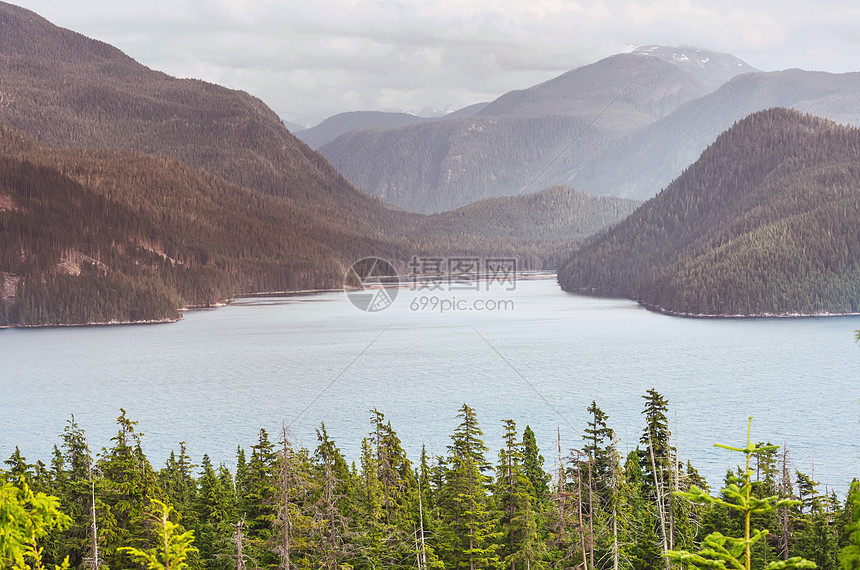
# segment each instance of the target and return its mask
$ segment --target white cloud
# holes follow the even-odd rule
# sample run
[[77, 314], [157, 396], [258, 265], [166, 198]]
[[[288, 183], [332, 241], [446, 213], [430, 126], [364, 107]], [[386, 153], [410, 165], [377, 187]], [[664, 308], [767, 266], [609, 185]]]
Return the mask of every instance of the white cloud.
[[270, 1], [250, 0], [175, 0], [170, 2], [130, 3], [102, 0], [80, 0], [72, 4], [59, 0], [25, 0], [22, 4], [60, 25], [112, 43], [148, 66], [174, 74], [230, 84], [258, 95], [285, 118], [314, 123], [336, 112], [361, 109], [416, 111], [424, 107], [455, 108], [496, 97], [509, 89], [523, 88], [638, 44], [687, 44], [731, 53], [764, 70], [797, 67], [835, 71], [860, 70], [860, 11], [848, 0], [811, 3], [806, 0], [730, 0], [719, 2], [700, 0], [534, 0], [523, 2], [508, 0], [355, 0]]

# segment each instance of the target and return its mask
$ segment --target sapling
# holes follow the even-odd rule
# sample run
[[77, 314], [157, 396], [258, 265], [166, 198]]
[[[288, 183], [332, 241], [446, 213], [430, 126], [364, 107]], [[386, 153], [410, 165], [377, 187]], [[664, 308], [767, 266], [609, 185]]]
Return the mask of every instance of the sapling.
[[[750, 467], [750, 460], [752, 456], [778, 449], [779, 446], [768, 445], [756, 446], [751, 443], [750, 434], [752, 416], [748, 422], [746, 447], [739, 448], [718, 444], [713, 444], [717, 447], [745, 454], [745, 468], [741, 477], [734, 478], [721, 492], [722, 497], [713, 497], [695, 485], [688, 491], [674, 493], [695, 503], [720, 505], [741, 512], [744, 518], [744, 537], [729, 537], [715, 531], [704, 538], [698, 553], [684, 550], [670, 550], [664, 553], [665, 557], [672, 562], [693, 568], [731, 570], [751, 570], [751, 550], [754, 545], [768, 536], [769, 530], [751, 528], [751, 515], [769, 513], [780, 508], [797, 505], [799, 501], [788, 499], [781, 499], [776, 495], [764, 498], [757, 498], [752, 495], [752, 486], [757, 483], [752, 481], [753, 471]], [[785, 570], [795, 568], [816, 568], [816, 563], [799, 557], [793, 557], [785, 560], [772, 561], [765, 569], [770, 570]]]

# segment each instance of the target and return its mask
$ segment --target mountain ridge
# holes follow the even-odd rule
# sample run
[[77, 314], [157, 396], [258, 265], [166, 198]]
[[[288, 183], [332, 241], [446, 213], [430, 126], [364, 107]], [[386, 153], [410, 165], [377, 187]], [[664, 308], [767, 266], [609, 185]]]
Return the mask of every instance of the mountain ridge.
[[834, 74], [793, 69], [773, 72], [759, 72], [737, 76], [712, 93], [681, 105], [677, 110], [609, 150], [604, 156], [587, 164], [580, 170], [561, 177], [565, 182], [592, 194], [613, 195], [641, 199], [650, 198], [674, 180], [688, 166], [723, 132], [748, 115], [772, 107], [787, 107], [846, 124], [860, 125], [860, 73]]
[[679, 105], [704, 95], [709, 90], [697, 79], [677, 65], [656, 57], [639, 54], [618, 54], [565, 73], [536, 86], [504, 94], [467, 119], [436, 120], [399, 128], [348, 132], [319, 148], [335, 167], [361, 189], [403, 209], [436, 214], [480, 199], [517, 194], [538, 174], [544, 172], [553, 157], [560, 157], [535, 185], [538, 189], [558, 182], [580, 187], [570, 174], [584, 167], [590, 159], [672, 112]]
[[843, 314], [860, 312], [860, 237], [855, 230], [860, 220], [860, 130], [791, 110], [773, 109], [752, 114], [721, 135], [678, 179], [625, 220], [575, 254], [559, 270], [559, 283], [567, 291], [624, 296], [671, 314], [724, 316], [729, 315]]

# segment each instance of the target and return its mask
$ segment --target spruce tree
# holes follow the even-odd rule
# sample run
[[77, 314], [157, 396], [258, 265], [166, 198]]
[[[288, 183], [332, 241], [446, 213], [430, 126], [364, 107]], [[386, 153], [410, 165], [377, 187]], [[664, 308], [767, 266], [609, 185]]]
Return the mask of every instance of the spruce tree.
[[494, 502], [499, 512], [502, 534], [502, 546], [499, 552], [506, 566], [513, 570], [517, 568], [542, 568], [546, 550], [545, 545], [539, 541], [537, 519], [533, 506], [533, 487], [525, 472], [524, 465], [523, 442], [517, 441], [517, 432], [514, 420], [504, 420], [504, 446], [499, 452], [499, 461], [496, 468], [496, 477], [494, 489]]
[[497, 538], [502, 534], [496, 530], [497, 521], [492, 511], [488, 489], [492, 479], [486, 473], [493, 469], [484, 456], [488, 450], [481, 438], [483, 433], [479, 426], [475, 412], [472, 408], [465, 404], [459, 409], [461, 422], [451, 437], [452, 443], [448, 446], [447, 471], [445, 475], [443, 514], [450, 542], [445, 545], [447, 562], [453, 568], [474, 570], [496, 566], [499, 562]]
[[523, 433], [522, 439], [523, 449], [523, 466], [524, 472], [531, 484], [531, 492], [538, 505], [544, 503], [547, 499], [549, 495], [549, 487], [550, 475], [544, 471], [544, 458], [540, 453], [533, 430], [527, 425]]
[[120, 547], [147, 548], [155, 538], [149, 529], [146, 512], [152, 498], [157, 496], [157, 480], [153, 468], [143, 453], [141, 441], [144, 434], [135, 430], [137, 423], [128, 418], [124, 409], [120, 408], [121, 414], [117, 419], [118, 433], [111, 440], [114, 445], [110, 450], [103, 449], [97, 466], [102, 476], [96, 492], [103, 498], [104, 508], [97, 510], [97, 520], [99, 531], [104, 542], [104, 558], [110, 567], [121, 567], [127, 563], [125, 557], [116, 549]]
[[[718, 444], [714, 446], [744, 454], [745, 462], [740, 476], [732, 478], [731, 482], [722, 490], [720, 499], [713, 497], [698, 487], [693, 487], [688, 491], [677, 494], [695, 503], [718, 505], [737, 511], [743, 516], [743, 537], [726, 536], [719, 532], [714, 532], [705, 537], [699, 551], [671, 550], [664, 553], [667, 559], [693, 568], [751, 570], [752, 562], [752, 552], [756, 544], [767, 537], [769, 530], [753, 528], [751, 523], [753, 515], [771, 512], [796, 501], [788, 499], [779, 499], [776, 495], [758, 499], [752, 491], [756, 483], [753, 479], [751, 460], [756, 454], [765, 453], [771, 449], [777, 449], [777, 446], [757, 446], [751, 443], [750, 433], [752, 417], [748, 423], [746, 447], [739, 448]], [[800, 557], [794, 557], [787, 560], [774, 560], [766, 567], [770, 570], [783, 570], [791, 568], [816, 568], [815, 563]]]

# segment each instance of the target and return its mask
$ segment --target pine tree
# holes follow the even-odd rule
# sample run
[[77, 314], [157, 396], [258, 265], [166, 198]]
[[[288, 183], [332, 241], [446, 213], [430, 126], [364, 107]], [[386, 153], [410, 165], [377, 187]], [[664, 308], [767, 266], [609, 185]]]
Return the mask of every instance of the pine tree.
[[500, 554], [508, 567], [512, 570], [518, 568], [542, 568], [546, 550], [545, 545], [539, 541], [536, 516], [533, 506], [534, 489], [525, 472], [524, 464], [523, 442], [518, 442], [515, 420], [503, 420], [505, 430], [504, 437], [505, 446], [499, 452], [494, 491], [494, 503], [501, 514], [500, 518], [501, 528], [503, 534]]
[[448, 447], [447, 469], [443, 491], [443, 517], [448, 530], [449, 543], [445, 545], [447, 564], [456, 569], [467, 568], [471, 570], [493, 567], [499, 563], [497, 540], [501, 534], [496, 529], [497, 521], [493, 515], [487, 490], [492, 479], [485, 473], [493, 469], [484, 457], [487, 450], [481, 437], [483, 433], [480, 428], [474, 410], [465, 404], [459, 409], [461, 422], [451, 437], [452, 442]]
[[104, 544], [103, 557], [110, 567], [120, 567], [127, 562], [117, 549], [122, 546], [146, 548], [153, 538], [147, 524], [145, 510], [149, 505], [149, 500], [157, 495], [156, 476], [142, 449], [141, 440], [144, 434], [135, 430], [137, 422], [129, 419], [124, 409], [120, 408], [121, 414], [117, 419], [118, 433], [111, 440], [114, 444], [110, 450], [103, 449], [97, 466], [102, 476], [96, 492], [102, 498], [102, 508], [97, 508], [97, 523]]
[[84, 561], [85, 554], [89, 553], [89, 562], [94, 563], [97, 547], [93, 533], [94, 481], [92, 477], [92, 458], [87, 442], [85, 432], [77, 423], [72, 415], [60, 437], [62, 450], [54, 477], [56, 493], [63, 503], [65, 511], [72, 519], [72, 523], [63, 535], [62, 539], [55, 541], [54, 547], [58, 553], [53, 555], [54, 560], [69, 557], [71, 566], [76, 567]]
[[247, 474], [243, 485], [245, 492], [239, 499], [240, 511], [246, 515], [246, 535], [250, 542], [247, 553], [261, 565], [276, 564], [277, 556], [271, 551], [272, 527], [276, 519], [277, 499], [276, 477], [278, 457], [265, 429], [260, 429], [257, 443], [252, 446], [251, 457], [247, 465]]
[[[750, 570], [752, 561], [752, 551], [756, 544], [767, 537], [768, 529], [756, 529], [751, 526], [752, 515], [773, 512], [781, 507], [796, 502], [789, 499], [780, 499], [775, 495], [761, 499], [754, 496], [753, 489], [756, 483], [752, 478], [753, 472], [750, 466], [751, 458], [758, 454], [777, 448], [777, 446], [759, 447], [752, 444], [750, 434], [752, 417], [748, 423], [746, 447], [738, 448], [718, 444], [714, 446], [745, 454], [745, 464], [741, 476], [734, 478], [730, 484], [722, 490], [722, 498], [714, 498], [698, 487], [692, 487], [688, 492], [679, 492], [678, 495], [696, 503], [718, 505], [737, 511], [743, 515], [744, 523], [744, 537], [730, 537], [718, 532], [710, 533], [703, 541], [699, 552], [680, 551], [672, 550], [664, 553], [668, 560], [694, 568], [710, 568]], [[779, 560], [771, 562], [767, 568], [771, 570], [782, 570], [792, 568], [815, 568], [815, 564], [800, 557], [795, 557], [788, 560]]]
[[333, 570], [338, 570], [341, 561], [348, 553], [348, 546], [345, 540], [349, 523], [343, 511], [348, 510], [347, 502], [350, 492], [350, 473], [345, 460], [332, 439], [328, 435], [323, 425], [317, 431], [318, 446], [315, 454], [318, 472], [316, 479], [320, 482], [318, 497], [314, 506], [313, 518], [319, 545], [318, 566]]
[[539, 451], [534, 433], [528, 424], [523, 433], [522, 441], [523, 445], [523, 467], [526, 477], [530, 480], [532, 496], [538, 504], [544, 503], [547, 499], [549, 495], [549, 487], [550, 475], [544, 471], [544, 458]]
[[212, 465], [208, 455], [204, 455], [201, 464], [202, 471], [198, 480], [199, 491], [196, 495], [194, 507], [195, 518], [198, 524], [194, 527], [197, 546], [201, 560], [205, 560], [209, 568], [225, 568], [228, 562], [227, 556], [231, 551], [231, 546], [228, 538], [233, 531], [234, 508], [231, 491], [232, 487], [225, 487], [224, 482], [219, 476]]
[[661, 554], [673, 546], [672, 517], [674, 513], [673, 496], [670, 492], [672, 477], [672, 456], [673, 450], [670, 444], [670, 432], [667, 419], [668, 403], [656, 390], [650, 388], [643, 397], [646, 402], [644, 411], [646, 425], [640, 438], [642, 446], [639, 463], [643, 472], [642, 485], [643, 491], [654, 506], [654, 516], [651, 523], [655, 528], [654, 534], [660, 539], [658, 543], [644, 544], [640, 543], [640, 547], [648, 552], [648, 558], [656, 563]]

